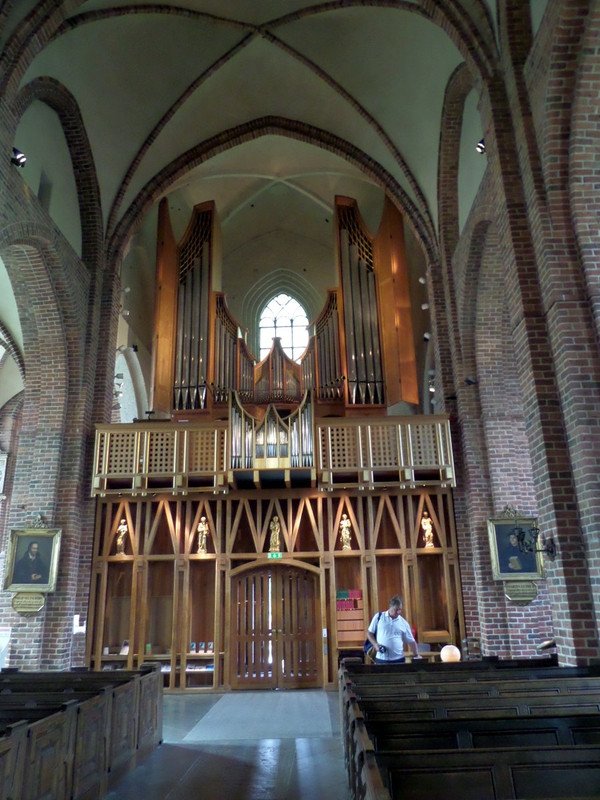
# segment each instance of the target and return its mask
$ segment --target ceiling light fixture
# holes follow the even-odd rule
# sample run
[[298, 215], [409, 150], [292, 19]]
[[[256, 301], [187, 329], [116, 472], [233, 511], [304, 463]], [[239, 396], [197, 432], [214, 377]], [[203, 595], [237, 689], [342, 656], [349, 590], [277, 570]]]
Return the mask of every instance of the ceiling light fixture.
[[27, 160], [27, 158], [24, 153], [17, 149], [18, 148], [12, 147], [12, 154], [11, 163], [16, 166], [22, 168], [24, 167]]
[[475, 147], [476, 151], [480, 154], [485, 154], [486, 152], [486, 148], [485, 141], [482, 137], [478, 142]]

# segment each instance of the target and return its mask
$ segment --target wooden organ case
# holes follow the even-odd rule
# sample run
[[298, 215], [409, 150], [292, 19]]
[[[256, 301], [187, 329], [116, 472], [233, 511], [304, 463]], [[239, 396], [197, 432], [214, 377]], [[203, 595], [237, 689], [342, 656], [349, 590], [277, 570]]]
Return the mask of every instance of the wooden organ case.
[[160, 661], [166, 689], [191, 689], [332, 686], [340, 654], [360, 651], [370, 619], [395, 594], [403, 594], [406, 615], [433, 659], [443, 643], [459, 643], [464, 631], [452, 498], [454, 472], [448, 420], [441, 416], [387, 416], [387, 406], [400, 400], [415, 402], [416, 372], [410, 319], [399, 328], [386, 305], [407, 308], [407, 279], [401, 239], [389, 236], [402, 220], [391, 204], [386, 204], [380, 236], [372, 238], [364, 228], [353, 200], [337, 198], [339, 285], [328, 293], [321, 313], [311, 325], [311, 340], [299, 363], [289, 360], [276, 338], [268, 356], [257, 364], [222, 294], [213, 288], [215, 210], [211, 203], [196, 208], [181, 243], [174, 242], [165, 200], [159, 210], [153, 379], [155, 421], [97, 427], [92, 493], [98, 498], [87, 647], [88, 663], [95, 669], [134, 668], [144, 661]]

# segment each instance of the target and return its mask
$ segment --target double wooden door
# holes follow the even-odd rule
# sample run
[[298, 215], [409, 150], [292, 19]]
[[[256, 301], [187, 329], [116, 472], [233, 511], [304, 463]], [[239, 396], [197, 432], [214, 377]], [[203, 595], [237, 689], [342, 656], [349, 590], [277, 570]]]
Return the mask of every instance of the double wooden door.
[[230, 642], [232, 688], [308, 688], [322, 686], [322, 666], [319, 591], [319, 576], [311, 571], [283, 565], [275, 565], [254, 569], [232, 576]]

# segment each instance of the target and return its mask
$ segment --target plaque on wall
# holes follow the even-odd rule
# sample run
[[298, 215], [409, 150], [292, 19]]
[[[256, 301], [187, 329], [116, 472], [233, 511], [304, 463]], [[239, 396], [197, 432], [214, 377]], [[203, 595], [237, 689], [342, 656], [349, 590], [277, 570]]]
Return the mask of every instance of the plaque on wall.
[[14, 610], [23, 615], [29, 615], [38, 613], [45, 606], [45, 598], [42, 593], [26, 592], [17, 592], [12, 599], [12, 606]]
[[507, 581], [504, 586], [505, 596], [511, 602], [518, 605], [527, 605], [537, 598], [538, 593], [536, 584], [531, 581]]

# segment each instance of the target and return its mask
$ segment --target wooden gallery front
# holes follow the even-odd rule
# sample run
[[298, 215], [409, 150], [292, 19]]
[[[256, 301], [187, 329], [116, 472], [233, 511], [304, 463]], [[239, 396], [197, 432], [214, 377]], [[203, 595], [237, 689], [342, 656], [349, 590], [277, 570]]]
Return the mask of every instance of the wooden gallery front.
[[216, 285], [213, 273], [215, 216], [212, 204], [197, 206], [182, 241], [173, 241], [165, 203], [160, 208], [154, 336], [153, 420], [97, 428], [93, 481], [97, 510], [87, 649], [88, 663], [95, 669], [134, 668], [145, 661], [160, 661], [166, 689], [291, 688], [331, 686], [341, 654], [361, 649], [370, 617], [396, 593], [404, 596], [405, 612], [420, 642], [436, 651], [447, 642], [460, 643], [464, 630], [452, 498], [454, 474], [448, 419], [431, 415], [390, 415], [388, 409], [400, 403], [419, 408], [407, 270], [400, 237], [388, 233], [399, 224], [394, 207], [387, 205], [378, 236], [369, 237], [351, 200], [336, 198], [338, 286], [331, 289], [320, 315], [310, 324], [310, 343], [298, 363], [287, 357], [277, 337], [268, 355], [257, 363]]

